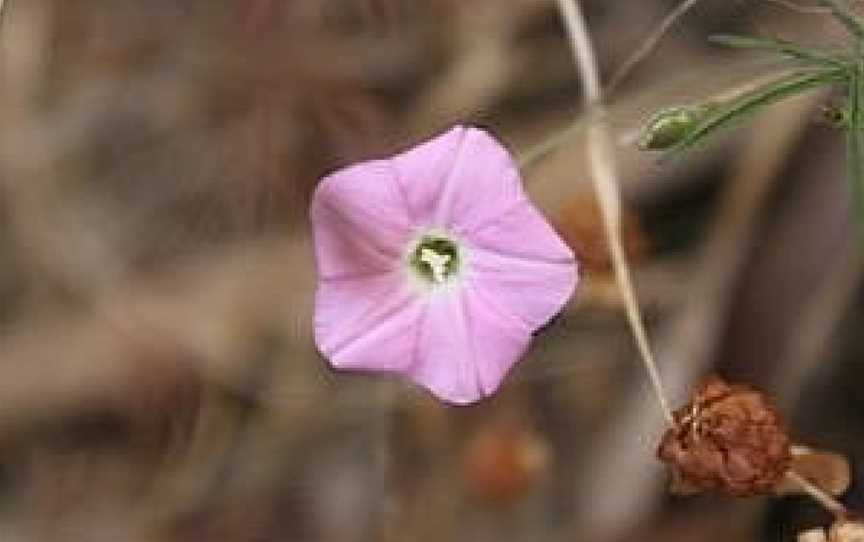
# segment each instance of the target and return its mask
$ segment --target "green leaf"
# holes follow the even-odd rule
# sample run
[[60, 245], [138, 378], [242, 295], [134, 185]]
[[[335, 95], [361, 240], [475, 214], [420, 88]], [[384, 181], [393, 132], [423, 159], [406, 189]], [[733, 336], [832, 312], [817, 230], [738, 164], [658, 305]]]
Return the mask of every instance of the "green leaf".
[[771, 51], [792, 59], [826, 66], [843, 67], [847, 65], [843, 58], [829, 53], [806, 47], [787, 41], [764, 38], [723, 34], [709, 37], [709, 41], [730, 47], [745, 49], [755, 49]]
[[728, 102], [717, 104], [703, 120], [690, 131], [669, 151], [676, 154], [693, 146], [715, 131], [746, 115], [751, 114], [765, 106], [814, 88], [826, 85], [843, 79], [848, 76], [849, 69], [832, 68], [813, 71], [799, 72], [762, 86]]
[[856, 69], [852, 72], [849, 87], [847, 143], [847, 162], [848, 178], [852, 194], [855, 201], [855, 209], [859, 219], [859, 223], [864, 227], [864, 61], [860, 61]]
[[855, 36], [859, 39], [864, 39], [864, 24], [852, 11], [845, 0], [819, 0], [820, 4], [829, 8], [834, 16]]

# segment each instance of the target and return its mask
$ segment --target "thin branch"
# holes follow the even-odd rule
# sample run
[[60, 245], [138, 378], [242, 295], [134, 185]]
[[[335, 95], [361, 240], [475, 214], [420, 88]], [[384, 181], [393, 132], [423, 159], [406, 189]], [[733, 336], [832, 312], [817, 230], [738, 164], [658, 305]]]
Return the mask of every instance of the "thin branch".
[[553, 133], [545, 139], [529, 148], [518, 156], [517, 161], [520, 170], [525, 170], [534, 165], [536, 162], [563, 145], [581, 133], [587, 127], [583, 119], [580, 120], [564, 128]]
[[786, 478], [798, 486], [820, 504], [827, 510], [836, 516], [845, 516], [848, 512], [845, 506], [828, 493], [809, 481], [804, 477], [792, 470], [786, 472]]
[[830, 9], [812, 6], [801, 6], [787, 0], [763, 0], [769, 3], [772, 3], [793, 11], [804, 14], [827, 15], [832, 14]]
[[632, 71], [635, 67], [655, 49], [661, 40], [673, 25], [700, 0], [684, 0], [665, 17], [655, 29], [651, 32], [637, 49], [628, 57], [611, 78], [607, 88], [607, 94], [611, 94]]
[[558, 6], [564, 22], [584, 89], [585, 100], [589, 110], [588, 150], [593, 180], [609, 244], [616, 280], [624, 298], [628, 320], [641, 357], [666, 420], [670, 425], [674, 424], [674, 419], [649, 342], [622, 243], [620, 223], [620, 191], [614, 156], [614, 149], [609, 128], [605, 120], [598, 66], [583, 14], [578, 0], [558, 0]]
[[[637, 65], [643, 61], [657, 46], [662, 39], [675, 23], [689, 11], [700, 0], [684, 0], [669, 13], [652, 32], [648, 35], [637, 49], [631, 54], [611, 77], [606, 90], [607, 95], [612, 94]], [[799, 6], [788, 0], [764, 0], [765, 2], [772, 3], [802, 14], [829, 15], [833, 12], [829, 8], [810, 6]]]

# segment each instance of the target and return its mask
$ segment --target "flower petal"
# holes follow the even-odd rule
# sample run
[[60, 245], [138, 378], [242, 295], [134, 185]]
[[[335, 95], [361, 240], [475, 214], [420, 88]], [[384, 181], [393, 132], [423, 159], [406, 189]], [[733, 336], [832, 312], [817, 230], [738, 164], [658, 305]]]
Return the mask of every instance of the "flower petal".
[[487, 296], [491, 296], [507, 311], [533, 330], [539, 328], [558, 312], [572, 295], [578, 280], [578, 271], [573, 253], [548, 224], [543, 217], [526, 199], [508, 211], [470, 234], [471, 284]]
[[404, 278], [397, 272], [387, 274], [341, 280], [326, 280], [320, 283], [316, 293], [315, 320], [315, 339], [319, 349], [335, 368], [376, 371], [402, 371], [412, 364], [415, 355], [418, 325], [423, 306], [421, 298], [406, 285]]
[[392, 158], [395, 173], [406, 197], [411, 214], [417, 224], [431, 225], [443, 187], [449, 178], [454, 165], [454, 160], [459, 152], [468, 129], [462, 126], [456, 126], [448, 131], [429, 140]]
[[449, 229], [460, 235], [465, 235], [508, 211], [512, 205], [524, 199], [521, 179], [512, 156], [494, 137], [481, 129], [467, 128], [465, 132], [452, 169], [440, 191], [433, 221], [434, 225]]
[[384, 160], [366, 162], [340, 170], [323, 179], [314, 194], [310, 214], [315, 238], [316, 256], [319, 275], [325, 278], [340, 277], [390, 271], [396, 268], [401, 260], [407, 241], [413, 233], [413, 225], [407, 213], [405, 200], [396, 181], [391, 165]]
[[495, 392], [506, 374], [524, 352], [530, 341], [530, 330], [467, 290], [455, 289], [448, 292], [432, 296], [420, 321], [416, 361], [408, 372], [413, 381], [426, 388], [441, 400], [455, 404], [466, 404], [474, 402]]
[[513, 159], [507, 150], [488, 133], [480, 129], [458, 126], [392, 159], [410, 206], [412, 215], [418, 223], [450, 230], [460, 233], [481, 224], [504, 211], [523, 195], [520, 178]]

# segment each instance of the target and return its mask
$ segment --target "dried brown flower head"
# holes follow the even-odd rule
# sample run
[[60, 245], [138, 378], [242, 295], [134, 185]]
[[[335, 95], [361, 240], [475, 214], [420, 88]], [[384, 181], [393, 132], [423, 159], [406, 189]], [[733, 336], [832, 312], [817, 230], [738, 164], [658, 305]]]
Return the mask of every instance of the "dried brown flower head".
[[777, 411], [764, 394], [744, 385], [731, 385], [713, 376], [704, 382], [697, 390], [691, 402], [675, 412], [675, 426], [665, 433], [658, 450], [658, 457], [670, 466], [673, 476], [672, 492], [682, 494], [716, 491], [736, 496], [748, 496], [770, 493], [790, 466], [790, 442]]

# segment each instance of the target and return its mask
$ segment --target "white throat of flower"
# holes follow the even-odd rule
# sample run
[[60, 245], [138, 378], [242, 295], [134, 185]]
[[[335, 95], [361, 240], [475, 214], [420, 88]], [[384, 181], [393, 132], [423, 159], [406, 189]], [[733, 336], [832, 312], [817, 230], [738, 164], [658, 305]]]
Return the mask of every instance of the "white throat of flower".
[[422, 233], [410, 244], [406, 258], [409, 274], [418, 285], [425, 288], [436, 288], [452, 282], [463, 270], [465, 262], [463, 250], [459, 242], [447, 233], [435, 230], [431, 230]]

